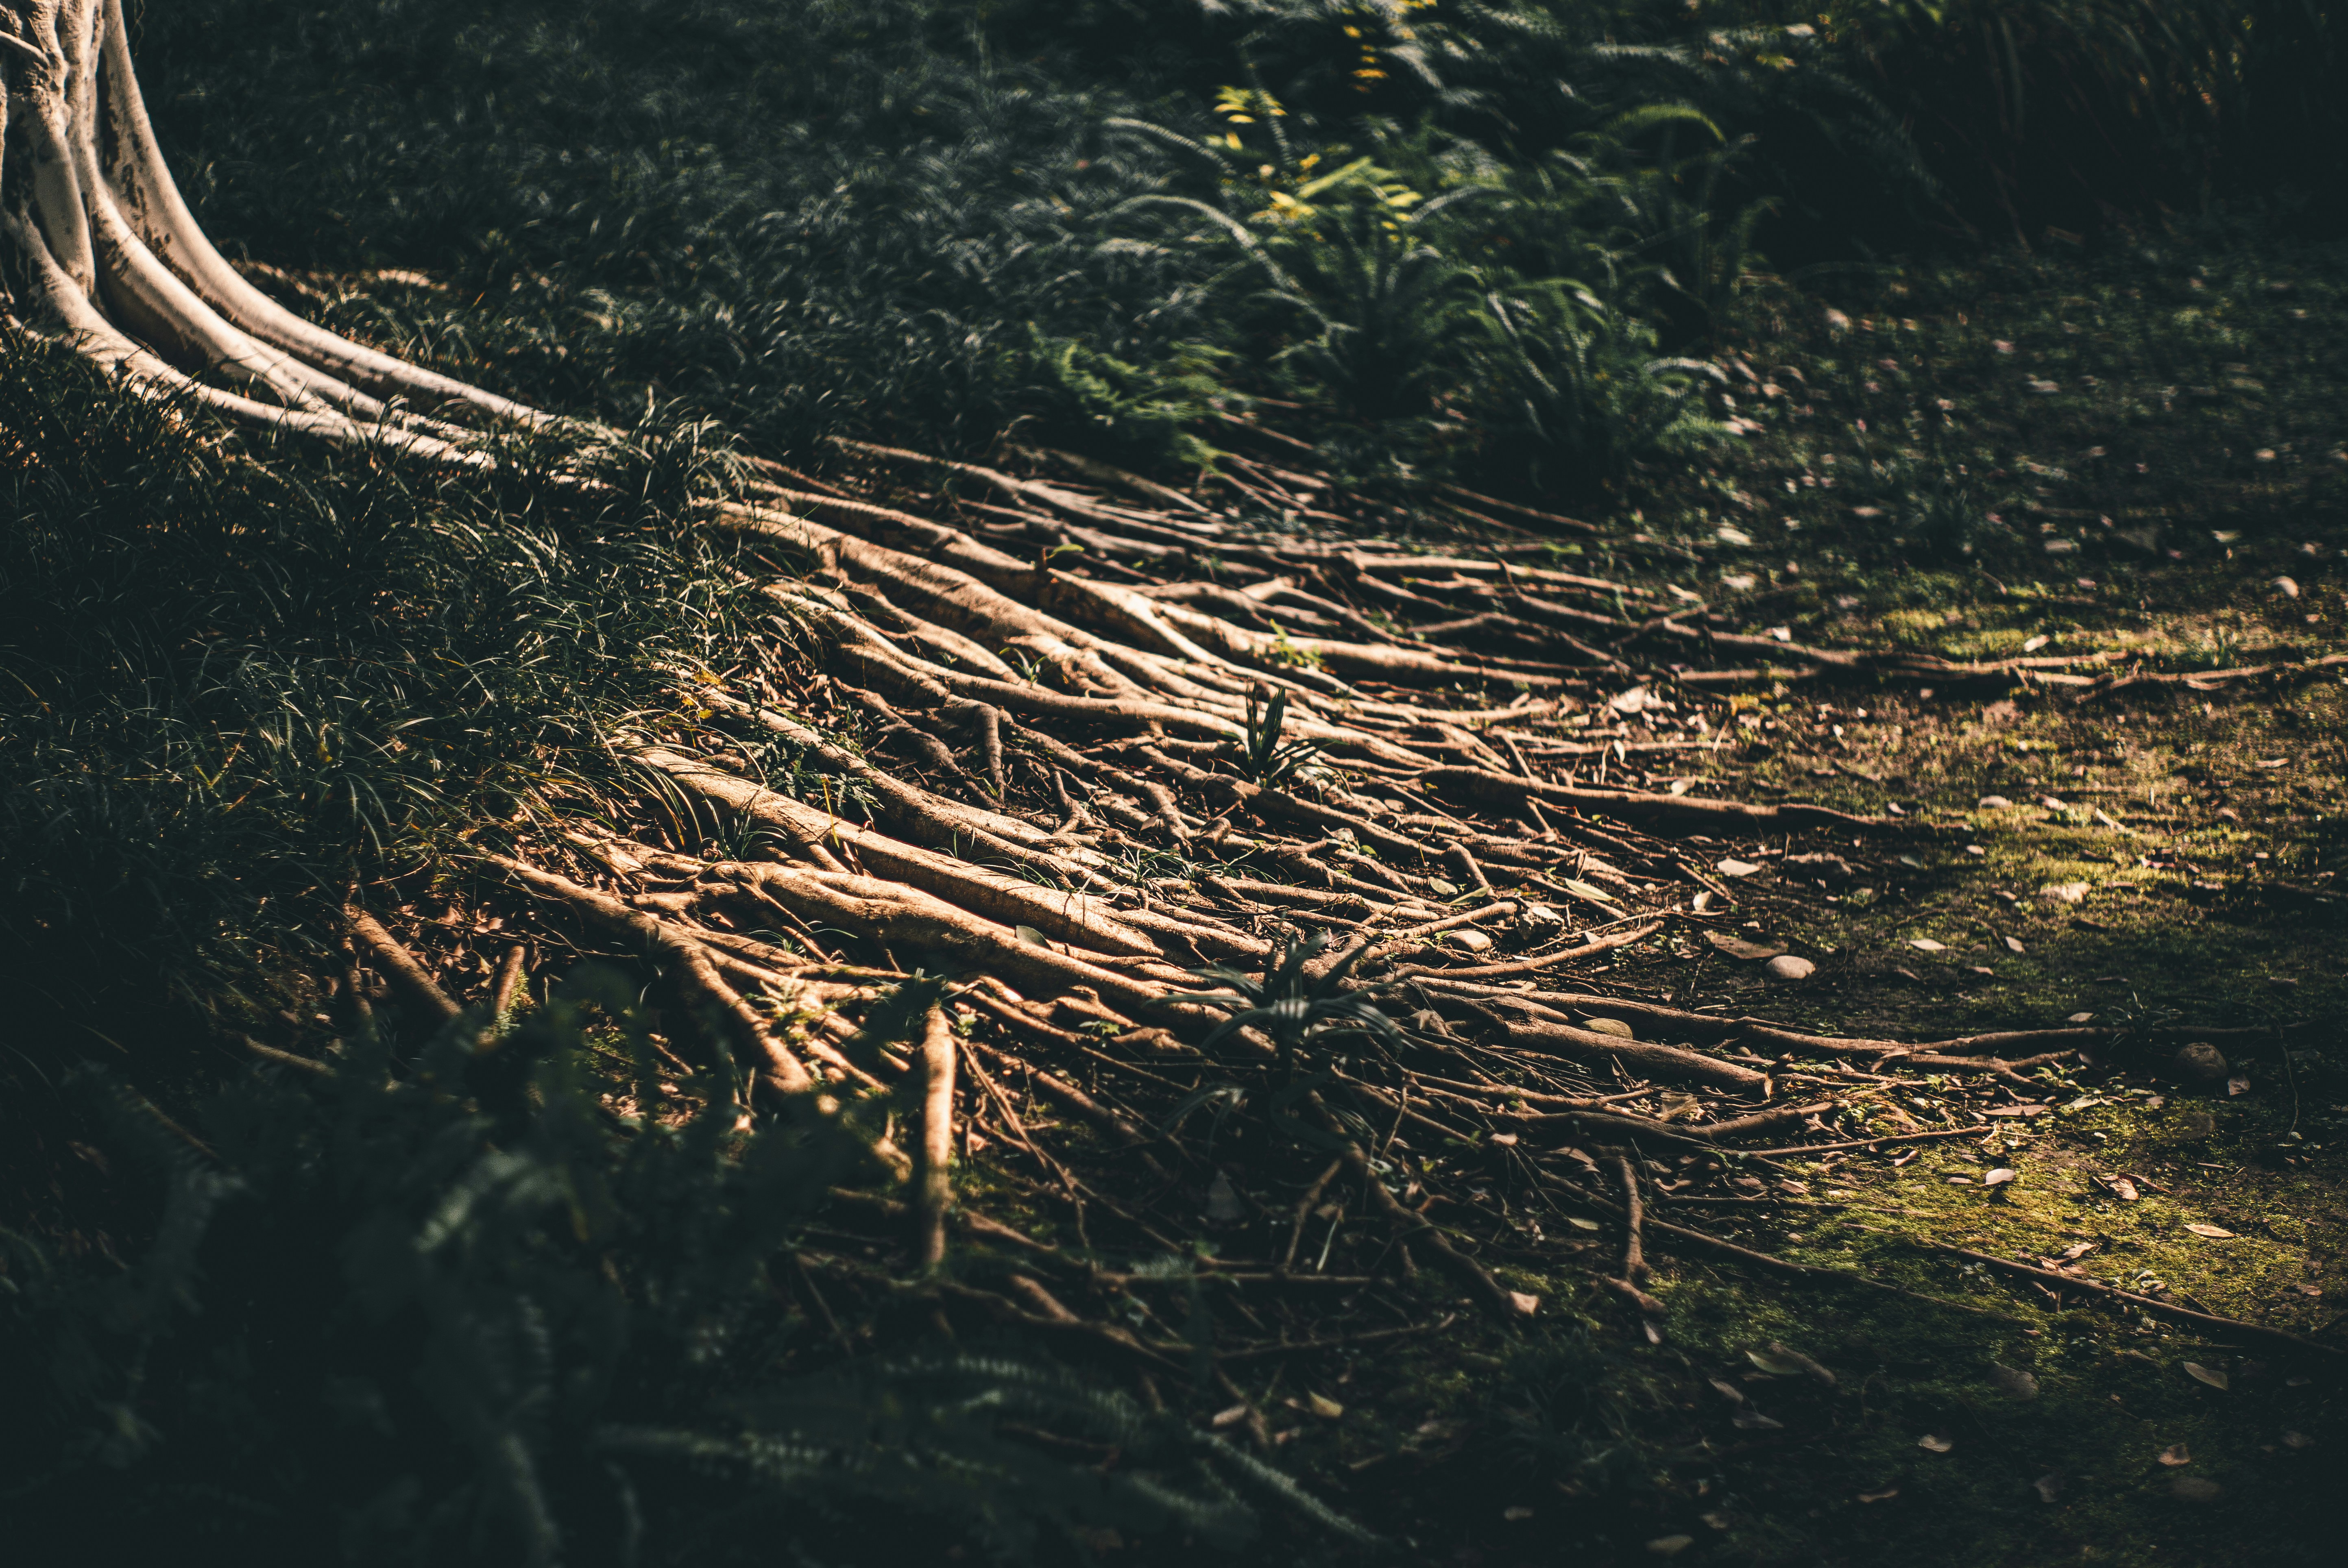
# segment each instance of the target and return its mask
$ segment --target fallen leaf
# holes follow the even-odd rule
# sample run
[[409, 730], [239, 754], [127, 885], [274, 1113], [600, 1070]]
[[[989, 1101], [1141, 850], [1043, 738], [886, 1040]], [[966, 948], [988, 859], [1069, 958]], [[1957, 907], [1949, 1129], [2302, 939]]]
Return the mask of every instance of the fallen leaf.
[[1509, 1291], [1509, 1296], [1510, 1307], [1518, 1317], [1531, 1317], [1538, 1313], [1542, 1299], [1538, 1296], [1519, 1291]]
[[1915, 949], [1929, 953], [1936, 953], [1947, 950], [1945, 944], [1928, 938], [1910, 938], [1909, 945]]
[[1711, 1378], [1707, 1379], [1714, 1388], [1733, 1403], [1741, 1405], [1746, 1402], [1746, 1397], [1743, 1391], [1735, 1385], [1722, 1378]]
[[1569, 1223], [1577, 1228], [1592, 1232], [1598, 1231], [1601, 1228], [1599, 1221], [1582, 1216], [1568, 1216]]
[[1979, 809], [1989, 810], [1999, 810], [2011, 808], [2013, 803], [2007, 797], [1993, 794], [1981, 797], [1978, 803]]
[[2133, 1203], [2140, 1200], [2140, 1194], [2133, 1183], [2125, 1177], [2118, 1177], [2112, 1180], [2107, 1184], [2113, 1194], [2122, 1201]]
[[1048, 948], [1050, 944], [1047, 936], [1039, 929], [1031, 926], [1020, 925], [1014, 927], [1014, 936], [1022, 942]]
[[2048, 635], [2039, 634], [2027, 638], [2022, 646], [2024, 653], [2033, 653], [2044, 647], [2048, 646], [2052, 640]]
[[1899, 1488], [1890, 1488], [1878, 1491], [1857, 1494], [1856, 1501], [1861, 1503], [1871, 1503], [1893, 1499], [1900, 1495]]
[[2064, 1483], [2063, 1478], [2058, 1471], [2042, 1477], [2033, 1483], [2034, 1489], [2044, 1501], [2051, 1504], [2056, 1501], [2062, 1491]]
[[2236, 1234], [2219, 1226], [2199, 1223], [2188, 1223], [2182, 1227], [2195, 1235], [2214, 1239], [2226, 1239], [2234, 1237]]
[[1828, 1388], [1836, 1387], [1837, 1379], [1835, 1373], [1805, 1354], [1776, 1341], [1771, 1341], [1767, 1352], [1772, 1358], [1785, 1362]]
[[2062, 902], [2075, 905], [2083, 902], [2090, 889], [2090, 885], [2083, 880], [2045, 885], [2040, 890], [2041, 896]]
[[2075, 1261], [2096, 1248], [2098, 1244], [2092, 1241], [2076, 1243], [2058, 1255], [2063, 1261]]
[[2018, 939], [2009, 935], [2002, 938], [2003, 946], [2010, 951], [2017, 955], [2026, 954], [2026, 947]]
[[2272, 587], [2285, 597], [2291, 599], [2298, 599], [2301, 591], [2299, 584], [2292, 579], [2287, 576], [2280, 576], [2272, 580]]
[[1953, 1440], [1933, 1434], [1927, 1434], [1918, 1440], [1917, 1446], [1930, 1451], [1936, 1453], [1946, 1453], [1952, 1451], [1954, 1446]]
[[[1645, 1543], [1645, 1550], [1653, 1554], [1663, 1556], [1674, 1556], [1694, 1542], [1694, 1536], [1685, 1534], [1675, 1534], [1652, 1539]], [[1723, 534], [1734, 531], [1724, 529]]]
[[2179, 1472], [2171, 1477], [2171, 1492], [2181, 1501], [2198, 1503], [2213, 1501], [2222, 1494], [2223, 1489], [2219, 1484], [2205, 1478]]
[[2036, 1399], [2040, 1390], [2037, 1379], [2030, 1372], [1994, 1363], [1991, 1369], [1991, 1381], [2003, 1395], [2017, 1400], [2028, 1400]]
[[2247, 1076], [2234, 1076], [2228, 1080], [2228, 1091], [2230, 1097], [2238, 1097], [2249, 1092], [2251, 1087], [2250, 1081]]
[[1342, 1418], [1344, 1412], [1344, 1406], [1318, 1393], [1308, 1393], [1306, 1397], [1307, 1405], [1312, 1414], [1325, 1419], [1334, 1420]]
[[2206, 1385], [2220, 1390], [2228, 1389], [2230, 1386], [2229, 1375], [2222, 1370], [2214, 1369], [2191, 1361], [2182, 1362], [2182, 1367], [2188, 1376]]
[[1246, 1419], [1250, 1412], [1250, 1407], [1245, 1403], [1239, 1403], [1215, 1413], [1210, 1419], [1210, 1427], [1220, 1430], [1234, 1425]]
[[1535, 1510], [1529, 1507], [1519, 1505], [1504, 1509], [1502, 1516], [1505, 1522], [1519, 1522], [1533, 1518]]
[[1786, 954], [1771, 958], [1764, 967], [1764, 971], [1771, 979], [1782, 982], [1794, 982], [1808, 979], [1816, 972], [1816, 966], [1813, 961], [1795, 955]]
[[2017, 1179], [2017, 1173], [2012, 1169], [2001, 1167], [1991, 1171], [1982, 1178], [1982, 1185], [1987, 1186], [1994, 1186], [2012, 1183]]
[[2313, 1445], [2315, 1440], [2304, 1433], [2295, 1430], [2287, 1430], [2280, 1434], [2282, 1445], [2294, 1450], [2302, 1450]]
[[1741, 877], [1756, 874], [1763, 868], [1758, 865], [1728, 856], [1717, 862], [1715, 868], [1721, 875], [1732, 877]]
[[2071, 1025], [2080, 1026], [2091, 1023], [2096, 1015], [2092, 1012], [2080, 1012], [2067, 1016], [2065, 1022]]
[[1781, 955], [1787, 950], [1782, 943], [1753, 942], [1718, 930], [1707, 930], [1705, 935], [1715, 948], [1728, 957], [1749, 961], [1766, 960]]
[[2187, 1443], [2179, 1442], [2163, 1450], [2157, 1458], [2161, 1465], [2173, 1468], [2188, 1464], [2192, 1460]]
[[1987, 1108], [1982, 1113], [1987, 1116], [1996, 1118], [2026, 1118], [2048, 1113], [2052, 1107], [2043, 1103], [2025, 1103]]
[[1743, 1408], [1732, 1419], [1732, 1425], [1740, 1430], [1783, 1430], [1783, 1423], [1748, 1408]]
[[1520, 1140], [1517, 1133], [1498, 1133], [1490, 1136], [1488, 1141], [1491, 1145], [1505, 1148], [1511, 1148], [1517, 1145]]
[[1635, 1040], [1635, 1033], [1631, 1025], [1622, 1020], [1610, 1018], [1594, 1018], [1587, 1020], [1581, 1027], [1588, 1031], [1629, 1040]]

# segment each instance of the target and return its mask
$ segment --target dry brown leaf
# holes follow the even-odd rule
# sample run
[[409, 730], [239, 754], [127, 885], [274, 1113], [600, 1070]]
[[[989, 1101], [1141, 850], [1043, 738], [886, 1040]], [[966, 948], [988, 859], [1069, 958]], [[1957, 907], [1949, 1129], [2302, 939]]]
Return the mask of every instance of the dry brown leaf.
[[2012, 1169], [2001, 1167], [1991, 1171], [1982, 1178], [1983, 1186], [1995, 1186], [2009, 1184], [2017, 1179], [2017, 1173]]
[[1731, 877], [1742, 877], [1753, 875], [1764, 868], [1758, 865], [1732, 857], [1726, 857], [1717, 862], [1714, 869], [1722, 876]]
[[2188, 1376], [2208, 1386], [2222, 1390], [2230, 1389], [2230, 1377], [2225, 1371], [2206, 1367], [2195, 1362], [2188, 1361], [2181, 1364]]
[[1900, 1495], [1899, 1489], [1895, 1487], [1877, 1491], [1861, 1493], [1857, 1495], [1856, 1501], [1861, 1503], [1871, 1503], [1896, 1498]]
[[1705, 936], [1715, 948], [1726, 956], [1742, 960], [1757, 961], [1774, 958], [1787, 951], [1784, 944], [1751, 941], [1719, 930], [1706, 930]]
[[1927, 1434], [1918, 1440], [1917, 1446], [1931, 1452], [1944, 1454], [1952, 1451], [1955, 1445], [1952, 1440], [1934, 1434]]
[[1919, 938], [1910, 939], [1909, 945], [1915, 949], [1930, 953], [1935, 953], [1946, 951], [1946, 945], [1931, 938]]
[[2188, 1444], [2180, 1442], [2163, 1450], [2157, 1457], [2158, 1463], [2168, 1467], [2178, 1467], [2192, 1462]]
[[2231, 1239], [2236, 1234], [2217, 1225], [2199, 1223], [2188, 1223], [2182, 1227], [2194, 1235], [2213, 1239]]

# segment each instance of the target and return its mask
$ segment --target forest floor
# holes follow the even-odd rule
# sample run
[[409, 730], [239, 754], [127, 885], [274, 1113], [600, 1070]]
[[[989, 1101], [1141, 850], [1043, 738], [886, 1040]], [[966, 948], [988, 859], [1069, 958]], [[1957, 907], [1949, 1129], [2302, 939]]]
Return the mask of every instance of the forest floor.
[[[1291, 1451], [1348, 1505], [1437, 1562], [2213, 1564], [2316, 1561], [2331, 1532], [2324, 1481], [2347, 1435], [2335, 1366], [2109, 1308], [1949, 1252], [2020, 1258], [2311, 1337], [2341, 1352], [2348, 1092], [2338, 1023], [2348, 1012], [2339, 863], [2348, 771], [2348, 690], [2323, 671], [2283, 686], [2142, 689], [2088, 700], [2037, 682], [1998, 693], [1785, 687], [1738, 702], [1736, 743], [1692, 774], [1696, 793], [1904, 812], [1930, 830], [1899, 854], [1797, 834], [1735, 886], [1750, 939], [1816, 959], [1813, 978], [1787, 987], [1698, 941], [1623, 956], [1592, 989], [1845, 1031], [1931, 1039], [1968, 1030], [2136, 1019], [2240, 1027], [2322, 1019], [2321, 1030], [2237, 1050], [2224, 1075], [2200, 1082], [2160, 1053], [2044, 1071], [2034, 1096], [1941, 1079], [1896, 1091], [1921, 1130], [1953, 1122], [1952, 1108], [2044, 1105], [1956, 1137], [1798, 1160], [1725, 1186], [1675, 1161], [1693, 1199], [1651, 1208], [1794, 1262], [1864, 1275], [1905, 1295], [1673, 1255], [1651, 1287], [1670, 1307], [1658, 1344], [1587, 1277], [1553, 1276], [1559, 1316], [1518, 1336], [1458, 1327], [1273, 1391], [1342, 1402], [1338, 1419], [1297, 1419]], [[2343, 416], [2326, 364], [2344, 330], [2334, 255], [2142, 253], [2103, 264], [2031, 261], [1892, 284], [1829, 323], [1789, 306], [1745, 351], [1769, 390], [1729, 472], [1678, 485], [1681, 528], [1751, 541], [1750, 586], [1803, 641], [1877, 642], [1888, 634], [1954, 657], [2050, 651], [2199, 656], [2214, 669], [2342, 651]], [[1919, 490], [1962, 465], [1969, 485], [2054, 548], [1993, 562], [1902, 552], [1882, 536], [1918, 530]], [[1954, 429], [1928, 458], [1913, 447], [1936, 405]]]
[[[2186, 1075], [2166, 1051], [2034, 1068], [2024, 1085], [1977, 1077], [1834, 1078], [1838, 1091], [1921, 1137], [1776, 1160], [1647, 1148], [1651, 1212], [1778, 1259], [1746, 1262], [1648, 1235], [1663, 1316], [1650, 1325], [1593, 1279], [1616, 1268], [1620, 1233], [1508, 1178], [1516, 1144], [1394, 1133], [1436, 1202], [1482, 1205], [1536, 1244], [1484, 1254], [1506, 1286], [1542, 1298], [1537, 1317], [1509, 1328], [1429, 1282], [1355, 1291], [1317, 1321], [1360, 1344], [1228, 1360], [1229, 1394], [1272, 1419], [1261, 1436], [1334, 1503], [1428, 1562], [1505, 1565], [1558, 1563], [2270, 1563], [2313, 1561], [2332, 1527], [2319, 1481], [2348, 1431], [2338, 1400], [2345, 1076], [2342, 791], [2348, 786], [2348, 682], [2324, 659], [2348, 653], [2348, 431], [2333, 367], [2348, 359], [2341, 251], [2206, 244], [1876, 274], [1817, 297], [1765, 286], [1722, 351], [1717, 410], [1739, 433], [1716, 458], [1642, 471], [1553, 565], [1668, 581], [1788, 647], [1897, 648], [1958, 661], [2100, 655], [2103, 662], [1941, 688], [1880, 676], [1687, 681], [1677, 692], [1711, 739], [1642, 773], [1643, 787], [1752, 802], [1797, 800], [1898, 820], [1904, 831], [1855, 841], [1815, 827], [1768, 841], [1682, 841], [1730, 893], [1742, 958], [1692, 921], [1570, 973], [1582, 990], [1851, 1036], [1916, 1039], [2083, 1023], [2235, 1030], [2215, 1077]], [[1239, 1160], [1241, 1222], [1205, 1187], [1152, 1194], [1190, 1247], [1276, 1256], [1295, 1193], [1249, 1193]], [[2320, 1340], [2312, 1352], [2112, 1309], [2091, 1283]], [[1040, 1184], [993, 1181], [979, 1162], [963, 1189], [1049, 1242], [1063, 1233]], [[832, 1337], [929, 1333], [931, 1315], [845, 1307]], [[1045, 1154], [1117, 1158], [1029, 1101], [1025, 1111]], [[1815, 961], [1807, 979], [1773, 984], [1760, 964], [1773, 951]], [[2077, 1289], [2002, 1272], [1987, 1260], [2024, 1260]], [[324, 1049], [289, 1011], [284, 1050]]]

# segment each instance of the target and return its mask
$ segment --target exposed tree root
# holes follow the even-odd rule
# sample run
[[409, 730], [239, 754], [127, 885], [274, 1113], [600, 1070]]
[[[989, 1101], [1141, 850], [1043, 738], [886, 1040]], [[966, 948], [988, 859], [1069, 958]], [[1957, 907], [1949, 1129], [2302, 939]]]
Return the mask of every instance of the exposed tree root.
[[[515, 828], [482, 863], [539, 915], [540, 951], [582, 929], [613, 936], [666, 978], [659, 1050], [696, 1053], [755, 1119], [778, 1100], [902, 1115], [909, 1151], [874, 1140], [888, 1182], [843, 1193], [839, 1212], [876, 1221], [867, 1257], [799, 1253], [797, 1293], [843, 1348], [850, 1342], [818, 1286], [1009, 1322], [1170, 1376], [1204, 1355], [1259, 1441], [1275, 1434], [1229, 1368], [1439, 1327], [1417, 1265], [1426, 1260], [1509, 1323], [1540, 1310], [1529, 1281], [1567, 1266], [1536, 1222], [1560, 1198], [1625, 1219], [1623, 1273], [1599, 1283], [1654, 1317], [1646, 1245], [1684, 1242], [1803, 1278], [1850, 1276], [1776, 1258], [1657, 1217], [1673, 1191], [1779, 1159], [1990, 1132], [2005, 1122], [1921, 1130], [1869, 1096], [1927, 1071], [2039, 1095], [2044, 1070], [2081, 1051], [2211, 1031], [2046, 1029], [1921, 1042], [1818, 1033], [1606, 994], [1608, 967], [1742, 907], [1672, 835], [1753, 845], [1818, 833], [1845, 854], [1913, 825], [1807, 804], [1709, 799], [1660, 772], [1719, 748], [1715, 689], [1770, 675], [2042, 685], [2103, 694], [2172, 677], [2074, 675], [2075, 659], [1960, 664], [1896, 651], [1795, 647], [1647, 584], [1572, 573], [1540, 543], [1419, 553], [1370, 534], [1366, 502], [1323, 538], [1258, 527], [1254, 497], [1295, 512], [1295, 469], [1237, 455], [1184, 491], [1075, 454], [1012, 450], [988, 465], [847, 441], [819, 476], [755, 458], [739, 496], [698, 514], [775, 621], [726, 671], [664, 669], [675, 692], [606, 738], [647, 799]], [[15, 41], [1, 226], [29, 284], [20, 313], [144, 390], [259, 423], [466, 470], [507, 460], [506, 436], [599, 434], [317, 329], [254, 291], [202, 238], [170, 181], [138, 98], [118, 0], [78, 0]], [[447, 1027], [469, 989], [355, 908], [355, 944], [427, 1025]], [[1624, 1204], [1559, 1180], [1532, 1158], [1538, 1136], [1605, 1138]], [[1218, 960], [1262, 976], [1263, 1007], [1239, 1018], [1190, 972]], [[1494, 510], [1581, 533], [1592, 526], [1456, 488], [1440, 504], [1469, 522]], [[517, 947], [489, 988], [489, 1028], [532, 995]], [[1195, 1294], [1211, 1344], [1165, 1322], [1163, 1287]], [[1015, 1194], [1035, 1218], [1016, 1228], [977, 1209], [976, 1192]], [[1435, 1149], [1469, 1151], [1508, 1177], [1478, 1190]], [[1382, 1326], [1363, 1329], [1318, 1302], [1381, 1301]], [[1231, 421], [1285, 466], [1307, 461], [1258, 425]], [[2291, 672], [2262, 666], [2173, 679], [2183, 685]], [[951, 1236], [973, 1255], [969, 1277], [944, 1264]], [[1791, 1081], [1831, 1097], [1773, 1103]]]

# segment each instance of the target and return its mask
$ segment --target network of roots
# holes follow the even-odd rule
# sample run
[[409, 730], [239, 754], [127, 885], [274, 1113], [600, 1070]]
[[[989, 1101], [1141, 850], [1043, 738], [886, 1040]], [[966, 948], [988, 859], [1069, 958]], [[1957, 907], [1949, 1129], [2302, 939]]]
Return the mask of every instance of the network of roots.
[[[396, 997], [408, 1021], [454, 1018], [469, 988], [502, 1016], [566, 953], [619, 948], [656, 976], [680, 1073], [725, 1068], [745, 1118], [799, 1104], [874, 1127], [871, 1185], [842, 1195], [863, 1239], [809, 1248], [831, 1289], [924, 1288], [947, 1306], [1091, 1341], [1148, 1370], [1180, 1369], [1206, 1340], [1168, 1294], [1201, 1270], [1262, 1286], [1202, 1307], [1216, 1320], [1217, 1374], [1301, 1343], [1357, 1343], [1439, 1322], [1445, 1301], [1514, 1317], [1540, 1307], [1515, 1274], [1588, 1266], [1639, 1311], [1645, 1203], [1758, 1184], [1775, 1163], [1918, 1135], [1877, 1117], [1903, 1072], [1964, 1075], [2017, 1104], [2038, 1091], [2026, 1073], [2112, 1033], [2088, 1028], [1908, 1044], [1678, 1009], [1630, 993], [1624, 976], [1671, 972], [1716, 945], [1735, 955], [1756, 895], [1868, 876], [1899, 851], [1900, 821], [1706, 798], [1688, 787], [1732, 723], [1725, 697], [1767, 680], [2088, 684], [2057, 658], [1978, 667], [1740, 634], [1683, 589], [1561, 569], [1588, 525], [1461, 490], [1433, 503], [1457, 527], [1455, 553], [1379, 543], [1399, 520], [1383, 503], [1341, 493], [1272, 425], [1236, 415], [1213, 433], [1229, 457], [1184, 490], [1066, 453], [1006, 447], [989, 466], [839, 443], [819, 472], [753, 463], [736, 497], [703, 519], [747, 544], [771, 634], [723, 668], [675, 670], [674, 705], [606, 738], [643, 780], [639, 798], [494, 856], [511, 895], [506, 908], [415, 919], [353, 909], [354, 963], [338, 1004], [354, 1019]], [[8, 155], [1, 219], [25, 285], [20, 313], [153, 394], [329, 439], [388, 447], [399, 462], [510, 461], [510, 436], [559, 422], [324, 332], [252, 285], [200, 232], [149, 132], [115, 0], [9, 7]], [[1697, 1227], [1645, 1218], [1667, 1246], [1726, 1247]], [[1665, 546], [1620, 539], [1617, 559], [1677, 564]], [[1016, 1228], [985, 1214], [991, 1195], [1050, 1222]], [[1598, 1216], [1629, 1220], [1622, 1239], [1591, 1240]], [[1932, 1135], [1993, 1137], [1978, 1118]]]

